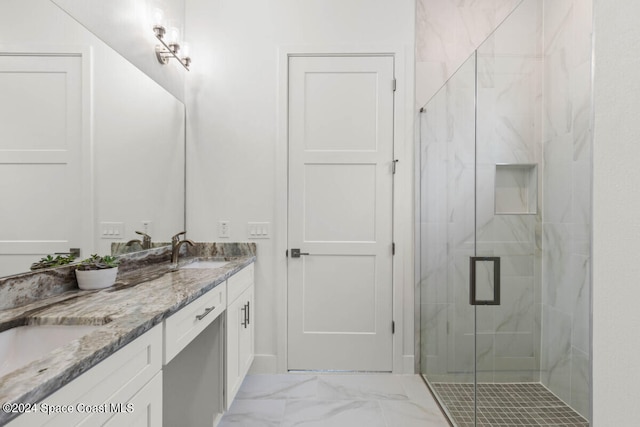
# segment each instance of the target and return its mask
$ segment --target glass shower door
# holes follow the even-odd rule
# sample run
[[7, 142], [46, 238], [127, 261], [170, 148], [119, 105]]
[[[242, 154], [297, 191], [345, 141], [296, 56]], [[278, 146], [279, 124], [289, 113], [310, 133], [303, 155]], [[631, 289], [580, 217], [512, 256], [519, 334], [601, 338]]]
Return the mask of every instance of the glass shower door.
[[[475, 263], [476, 313], [476, 425], [516, 425], [530, 421], [526, 409], [530, 409], [539, 379], [540, 364], [541, 264], [542, 217], [538, 204], [540, 188], [538, 166], [542, 161], [543, 40], [540, 35], [542, 1], [524, 0], [512, 14], [476, 51], [476, 171], [475, 186], [476, 242]], [[474, 281], [470, 279], [470, 293]]]
[[439, 397], [450, 418], [458, 421], [460, 425], [473, 425], [475, 418], [475, 307], [469, 304], [469, 258], [476, 255], [475, 208], [475, 116], [476, 99], [475, 80], [476, 68], [475, 55], [472, 55], [424, 108], [420, 117], [421, 141], [420, 147], [421, 177], [420, 205], [421, 253], [421, 369], [432, 389]]
[[585, 117], [589, 110], [589, 54], [569, 49], [577, 39], [589, 46], [589, 10], [582, 2], [542, 2], [538, 0], [524, 0], [490, 37], [471, 55], [420, 112], [420, 248], [420, 370], [450, 420], [458, 427], [521, 425], [588, 426], [589, 406], [588, 306], [590, 289], [589, 202], [589, 127]]

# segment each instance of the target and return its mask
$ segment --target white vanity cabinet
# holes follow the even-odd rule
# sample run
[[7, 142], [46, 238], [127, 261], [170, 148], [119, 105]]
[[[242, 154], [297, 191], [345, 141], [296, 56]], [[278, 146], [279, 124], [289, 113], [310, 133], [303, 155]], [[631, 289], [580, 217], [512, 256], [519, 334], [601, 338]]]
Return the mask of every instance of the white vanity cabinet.
[[[82, 426], [89, 427], [106, 425], [129, 426], [129, 425], [155, 427], [162, 424], [162, 387], [156, 387], [162, 383], [162, 325], [157, 325], [83, 374], [41, 401], [37, 413], [25, 413], [8, 423], [9, 427], [57, 427]], [[42, 412], [43, 404], [53, 407], [57, 405], [67, 408], [68, 413], [50, 414]]]
[[[249, 264], [237, 273], [185, 306], [145, 333], [43, 400], [38, 404], [73, 406], [73, 412], [53, 415], [40, 412], [23, 414], [6, 424], [11, 427], [127, 426], [169, 427], [185, 425], [191, 427], [211, 427], [218, 423], [225, 409], [229, 408], [254, 358], [254, 264]], [[83, 412], [77, 408], [94, 405], [97, 409]]]
[[253, 361], [254, 351], [254, 268], [251, 264], [227, 280], [228, 297], [225, 353], [226, 365], [225, 372], [226, 376], [225, 383], [225, 408], [228, 410]]

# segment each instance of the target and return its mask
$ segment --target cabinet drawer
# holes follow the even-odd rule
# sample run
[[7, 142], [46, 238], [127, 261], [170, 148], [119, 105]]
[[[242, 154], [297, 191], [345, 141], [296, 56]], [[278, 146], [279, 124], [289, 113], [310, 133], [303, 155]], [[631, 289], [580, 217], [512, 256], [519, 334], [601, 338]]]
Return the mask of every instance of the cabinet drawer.
[[252, 263], [241, 270], [232, 276], [228, 278], [227, 283], [227, 290], [228, 294], [227, 299], [227, 305], [231, 304], [234, 301], [254, 282], [254, 264]]
[[163, 361], [164, 365], [168, 364], [172, 359], [225, 310], [226, 306], [226, 288], [225, 284], [220, 284], [199, 298], [189, 304], [165, 320], [164, 335], [164, 356]]

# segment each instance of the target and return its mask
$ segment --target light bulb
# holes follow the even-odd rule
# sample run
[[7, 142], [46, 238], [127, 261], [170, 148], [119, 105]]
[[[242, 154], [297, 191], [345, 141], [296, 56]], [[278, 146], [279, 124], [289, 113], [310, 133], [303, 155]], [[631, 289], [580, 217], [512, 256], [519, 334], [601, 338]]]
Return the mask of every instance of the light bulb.
[[191, 51], [190, 44], [185, 42], [181, 45], [181, 55], [185, 57], [189, 57], [191, 52], [190, 53], [190, 49]]
[[171, 44], [179, 44], [179, 31], [177, 27], [171, 27], [168, 32], [168, 42]]
[[158, 8], [153, 9], [153, 22], [154, 26], [163, 26], [164, 13], [162, 9]]

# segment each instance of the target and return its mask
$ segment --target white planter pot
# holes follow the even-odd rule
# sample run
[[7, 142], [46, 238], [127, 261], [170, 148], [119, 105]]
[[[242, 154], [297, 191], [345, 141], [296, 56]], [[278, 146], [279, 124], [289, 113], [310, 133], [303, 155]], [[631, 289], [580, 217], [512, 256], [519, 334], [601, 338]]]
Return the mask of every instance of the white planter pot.
[[76, 270], [76, 275], [79, 288], [85, 290], [103, 289], [114, 285], [117, 275], [118, 267], [106, 269], [81, 271], [83, 270]]

